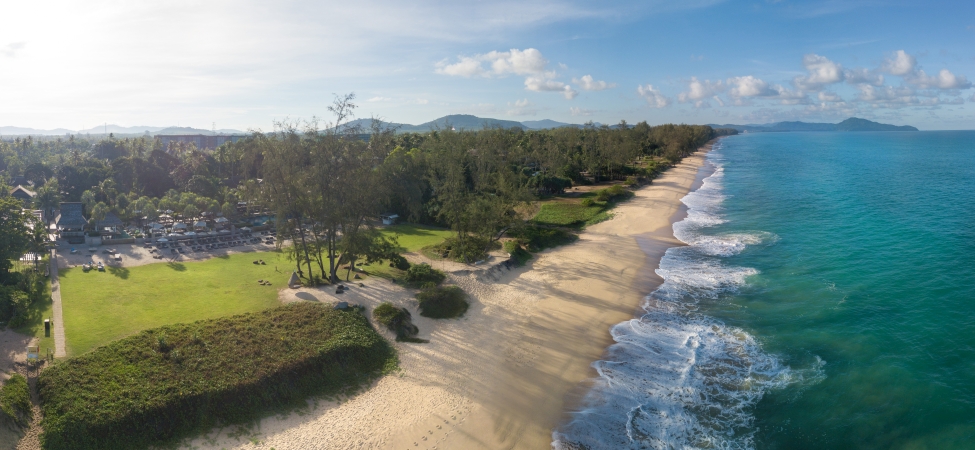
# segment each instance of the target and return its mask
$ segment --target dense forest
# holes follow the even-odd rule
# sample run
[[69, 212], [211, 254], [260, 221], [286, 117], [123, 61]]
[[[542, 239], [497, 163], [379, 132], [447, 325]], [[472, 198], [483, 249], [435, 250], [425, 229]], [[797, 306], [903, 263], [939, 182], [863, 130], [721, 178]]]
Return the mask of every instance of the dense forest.
[[619, 180], [644, 183], [718, 135], [735, 133], [706, 126], [629, 124], [572, 127], [535, 131], [495, 128], [476, 131], [457, 131], [447, 128], [424, 133], [398, 133], [375, 120], [370, 130], [352, 121], [355, 106], [352, 94], [337, 98], [329, 108], [331, 122], [303, 121], [277, 123], [273, 132], [254, 132], [245, 139], [209, 151], [175, 143], [164, 149], [158, 141], [147, 137], [119, 139], [112, 136], [95, 142], [72, 136], [51, 139], [17, 138], [0, 144], [0, 196], [8, 193], [10, 184], [26, 182], [36, 194], [33, 207], [51, 212], [63, 201], [83, 202], [93, 221], [112, 211], [127, 223], [139, 218], [151, 221], [166, 209], [187, 220], [219, 213], [232, 221], [256, 211], [275, 213], [279, 232], [296, 244], [290, 250], [304, 278], [335, 279], [339, 260], [380, 257], [392, 247], [369, 224], [379, 213], [395, 213], [414, 222], [451, 227], [460, 243], [495, 241], [507, 231], [524, 223], [534, 199], [560, 193], [572, 185]]

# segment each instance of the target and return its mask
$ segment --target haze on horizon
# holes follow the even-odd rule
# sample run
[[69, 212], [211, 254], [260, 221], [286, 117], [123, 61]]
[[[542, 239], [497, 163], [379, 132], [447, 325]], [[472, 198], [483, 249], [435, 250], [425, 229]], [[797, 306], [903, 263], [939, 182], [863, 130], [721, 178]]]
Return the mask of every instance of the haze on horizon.
[[837, 122], [851, 116], [927, 129], [972, 129], [975, 98], [975, 4], [969, 2], [767, 1], [628, 1], [606, 4], [564, 0], [506, 0], [472, 3], [425, 0], [414, 2], [184, 2], [18, 2], [4, 7], [7, 20], [0, 30], [0, 126], [79, 130], [102, 124], [165, 126], [229, 129], [270, 129], [274, 120], [323, 116], [334, 94], [357, 93], [359, 118], [374, 116], [393, 122], [417, 124], [453, 113], [520, 121], [550, 119], [565, 122], [603, 122], [763, 123], [787, 120]]

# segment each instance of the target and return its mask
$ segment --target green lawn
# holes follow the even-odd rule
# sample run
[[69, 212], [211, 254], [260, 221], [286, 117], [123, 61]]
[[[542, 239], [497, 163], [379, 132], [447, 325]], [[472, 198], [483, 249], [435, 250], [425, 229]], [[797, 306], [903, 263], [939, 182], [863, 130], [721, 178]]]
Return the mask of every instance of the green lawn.
[[453, 236], [455, 233], [448, 229], [439, 228], [413, 224], [401, 224], [384, 227], [381, 232], [388, 236], [396, 236], [401, 248], [408, 252], [416, 252], [422, 248], [438, 244], [447, 238]]
[[[105, 272], [92, 271], [85, 273], [79, 268], [61, 269], [60, 274], [63, 312], [66, 330], [67, 352], [69, 356], [80, 355], [94, 348], [143, 330], [170, 324], [188, 322], [262, 310], [278, 305], [277, 290], [285, 286], [294, 267], [283, 254], [275, 252], [248, 252], [213, 258], [205, 261], [195, 262], [160, 263], [128, 268], [110, 268]], [[260, 279], [271, 280], [273, 286], [261, 286], [256, 282]], [[256, 259], [263, 259], [267, 265], [251, 264]]]
[[531, 221], [537, 224], [551, 226], [578, 227], [604, 220], [609, 217], [605, 212], [607, 205], [601, 202], [597, 202], [590, 206], [583, 206], [580, 200], [575, 200], [561, 199], [552, 201], [543, 202], [538, 213]]

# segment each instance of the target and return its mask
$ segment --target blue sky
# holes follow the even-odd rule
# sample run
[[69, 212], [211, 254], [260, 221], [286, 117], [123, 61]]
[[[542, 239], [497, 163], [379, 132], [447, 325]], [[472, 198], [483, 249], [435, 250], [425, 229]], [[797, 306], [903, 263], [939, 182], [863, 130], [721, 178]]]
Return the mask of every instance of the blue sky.
[[929, 129], [973, 129], [975, 120], [975, 2], [837, 1], [687, 1], [593, 2], [534, 0], [475, 2], [418, 1], [294, 2], [209, 1], [205, 2], [25, 2], [5, 6], [7, 20], [0, 32], [0, 125], [79, 129], [107, 122], [127, 126], [141, 125], [271, 129], [273, 120], [324, 117], [333, 94], [357, 93], [358, 117], [378, 116], [390, 121], [417, 124], [448, 114], [464, 113], [519, 121], [546, 119], [578, 123], [590, 120], [601, 122], [763, 123], [786, 120], [835, 122], [853, 116]]

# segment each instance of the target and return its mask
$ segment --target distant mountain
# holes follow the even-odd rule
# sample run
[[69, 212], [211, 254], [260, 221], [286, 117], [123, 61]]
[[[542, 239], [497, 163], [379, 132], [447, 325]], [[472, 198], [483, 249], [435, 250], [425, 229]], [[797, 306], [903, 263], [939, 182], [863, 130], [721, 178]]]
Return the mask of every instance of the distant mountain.
[[[200, 129], [189, 127], [166, 127], [150, 134], [155, 135], [211, 135], [215, 133], [212, 130]], [[228, 129], [221, 129], [216, 130], [216, 134], [224, 135], [227, 134], [246, 134], [246, 133], [238, 130]]]
[[521, 124], [528, 129], [533, 130], [537, 130], [557, 128], [565, 127], [567, 126], [578, 127], [581, 125], [565, 123], [547, 119], [543, 120], [527, 121], [522, 121]]
[[61, 128], [49, 130], [43, 130], [23, 127], [7, 126], [0, 126], [0, 134], [5, 135], [61, 135], [73, 133], [73, 131]]
[[808, 131], [834, 132], [841, 131], [918, 131], [918, 129], [912, 126], [900, 126], [878, 123], [864, 119], [854, 118], [849, 118], [838, 124], [822, 123], [809, 123], [797, 121], [787, 122], [780, 122], [763, 125], [737, 125], [727, 124], [723, 125], [711, 124], [711, 128], [732, 128], [736, 129], [740, 132], [785, 132]]
[[524, 126], [519, 122], [489, 118], [482, 118], [471, 115], [459, 114], [445, 116], [438, 119], [415, 126], [413, 131], [424, 132], [436, 129], [444, 129], [451, 127], [457, 130], [479, 130], [485, 128], [524, 128]]
[[121, 134], [143, 134], [147, 132], [153, 133], [162, 129], [165, 127], [141, 126], [134, 126], [126, 127], [113, 124], [108, 124], [107, 126], [103, 125], [97, 126], [84, 130], [79, 130], [75, 133], [82, 134], [104, 134], [108, 133]]

